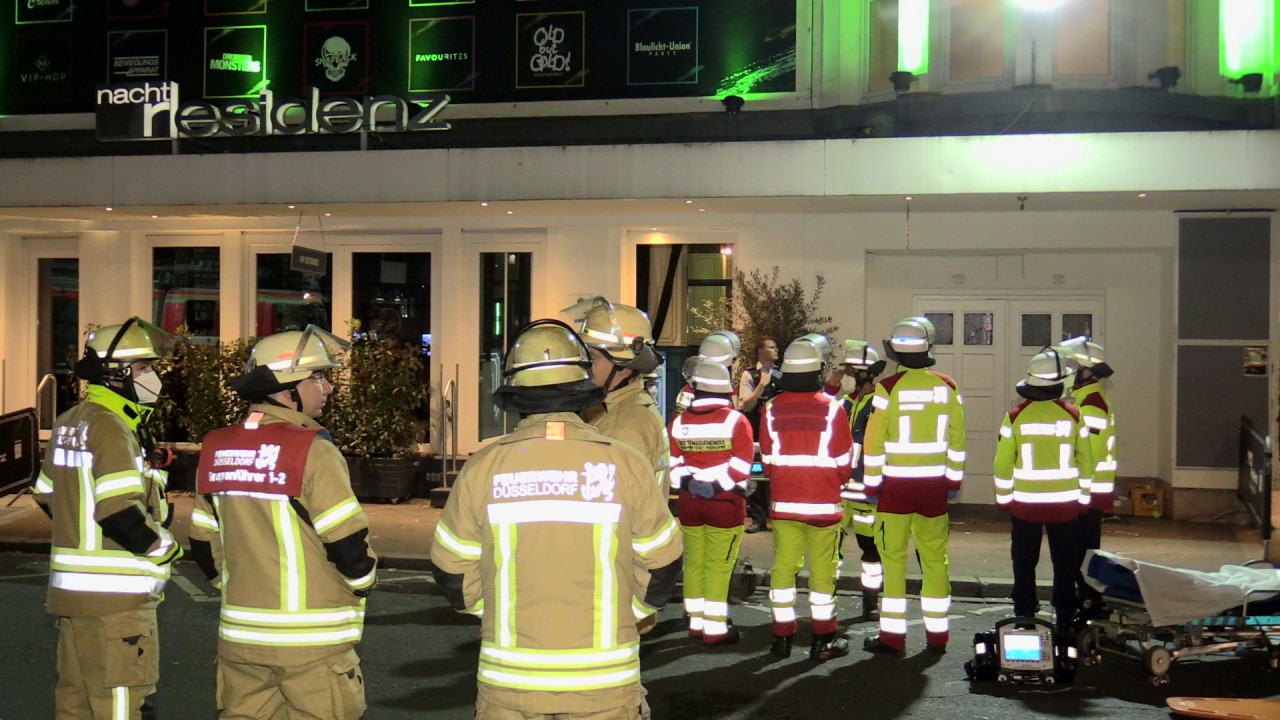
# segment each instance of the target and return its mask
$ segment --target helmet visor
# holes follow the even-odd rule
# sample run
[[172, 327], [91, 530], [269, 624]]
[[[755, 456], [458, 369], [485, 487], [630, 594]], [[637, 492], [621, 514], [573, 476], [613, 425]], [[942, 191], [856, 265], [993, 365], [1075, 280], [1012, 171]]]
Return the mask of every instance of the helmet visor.
[[133, 317], [120, 326], [106, 347], [105, 354], [99, 355], [103, 363], [128, 363], [144, 360], [154, 360], [171, 356], [177, 345], [183, 338], [146, 321]]
[[[629, 345], [624, 338], [624, 334], [618, 314], [613, 304], [602, 296], [596, 296], [582, 299], [578, 302], [562, 310], [561, 314], [567, 324], [574, 328], [588, 345], [608, 350], [619, 350], [628, 349]], [[605, 322], [600, 322], [601, 317], [605, 318]]]
[[350, 348], [350, 343], [315, 325], [308, 325], [301, 334], [296, 348], [290, 357], [277, 360], [268, 364], [268, 368], [276, 373], [278, 377], [295, 373], [306, 373], [324, 370], [341, 366], [343, 358]]

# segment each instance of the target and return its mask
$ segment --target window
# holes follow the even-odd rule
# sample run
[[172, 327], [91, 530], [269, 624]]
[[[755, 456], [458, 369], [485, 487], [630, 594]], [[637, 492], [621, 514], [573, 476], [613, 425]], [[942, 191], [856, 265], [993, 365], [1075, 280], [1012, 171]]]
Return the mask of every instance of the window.
[[191, 342], [199, 344], [217, 344], [220, 335], [219, 327], [220, 252], [218, 247], [158, 247], [153, 249], [153, 323], [170, 332], [177, 332], [184, 327], [191, 335]]
[[872, 93], [888, 91], [893, 87], [888, 77], [897, 69], [898, 39], [898, 0], [876, 0], [870, 3], [870, 11], [868, 81], [868, 92]]
[[936, 313], [925, 313], [925, 317], [934, 326], [935, 332], [935, 336], [934, 345], [952, 345], [954, 341], [954, 319], [952, 313], [944, 312]]
[[420, 347], [424, 356], [430, 355], [432, 337], [430, 295], [431, 255], [425, 252], [403, 253], [357, 252], [352, 254], [352, 310], [360, 332], [374, 339], [393, 339], [405, 344]]
[[1074, 0], [1060, 7], [1056, 27], [1056, 61], [1055, 76], [1108, 76], [1110, 72], [1110, 24], [1111, 0]]
[[[319, 276], [301, 273], [290, 269], [290, 255], [286, 253], [262, 253], [257, 256], [257, 285], [255, 313], [255, 334], [260, 337], [288, 330], [303, 330], [309, 323], [331, 330], [332, 281], [330, 275]], [[328, 263], [332, 268], [332, 254], [328, 253]]]
[[1082, 336], [1093, 337], [1092, 323], [1093, 315], [1088, 313], [1080, 314], [1065, 313], [1062, 317], [1062, 340]]
[[1022, 330], [1021, 347], [1042, 347], [1050, 345], [1051, 335], [1052, 315], [1045, 313], [1032, 313], [1030, 314], [1022, 314], [1021, 319]]
[[503, 412], [491, 399], [492, 392], [503, 384], [502, 366], [506, 351], [520, 329], [531, 320], [532, 252], [485, 252], [480, 254], [480, 299], [479, 318], [480, 350], [479, 436], [482, 440], [511, 432], [519, 420], [518, 414]]
[[686, 270], [687, 290], [686, 323], [686, 343], [692, 345], [700, 343], [705, 334], [692, 330], [699, 324], [691, 308], [703, 308], [710, 304], [714, 306], [727, 302], [731, 296], [733, 272], [731, 245], [692, 244], [687, 246]]
[[1005, 74], [1004, 47], [1004, 0], [954, 0], [950, 7], [949, 56], [949, 80], [954, 81], [966, 81], [1003, 78]]
[[993, 344], [993, 313], [964, 313], [964, 345], [971, 346], [988, 346]]

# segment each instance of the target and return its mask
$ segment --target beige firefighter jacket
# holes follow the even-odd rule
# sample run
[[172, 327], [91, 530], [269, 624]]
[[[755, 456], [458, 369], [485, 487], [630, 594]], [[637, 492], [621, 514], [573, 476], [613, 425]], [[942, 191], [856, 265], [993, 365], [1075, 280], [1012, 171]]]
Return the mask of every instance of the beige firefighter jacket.
[[[102, 386], [90, 385], [86, 400], [61, 415], [55, 422], [45, 460], [33, 491], [36, 499], [50, 508], [53, 526], [47, 611], [54, 615], [72, 617], [97, 617], [158, 604], [170, 572], [168, 562], [176, 551], [174, 538], [164, 527], [170, 511], [165, 495], [165, 473], [147, 468], [135, 429], [143, 409]], [[144, 554], [136, 555], [105, 536], [98, 522], [133, 506], [143, 511], [148, 527], [157, 537]]]
[[625, 443], [634, 448], [649, 461], [654, 476], [665, 495], [669, 489], [669, 440], [665, 424], [654, 400], [644, 388], [642, 383], [637, 380], [615, 390], [607, 395], [603, 403], [588, 409], [584, 414], [589, 423], [597, 428], [600, 433]]
[[[197, 495], [192, 515], [190, 539], [209, 542], [219, 577], [214, 583], [222, 588], [220, 641], [234, 646], [238, 658], [262, 657], [265, 664], [279, 657], [277, 650], [290, 647], [292, 657], [328, 656], [361, 640], [366, 602], [354, 592], [371, 588], [376, 579], [376, 570], [361, 578], [346, 578], [327, 557], [325, 545], [369, 528], [366, 515], [352, 492], [347, 464], [337, 447], [322, 436], [316, 436], [307, 451], [301, 496], [294, 499], [308, 515], [305, 520], [287, 496], [255, 493]], [[317, 422], [296, 411], [267, 404], [251, 405], [250, 414], [262, 413], [261, 424], [288, 422], [310, 428], [320, 428]], [[367, 553], [376, 560], [372, 548]]]
[[437, 526], [430, 557], [438, 570], [462, 577], [466, 611], [482, 616], [479, 681], [490, 695], [511, 694], [506, 706], [547, 713], [592, 712], [636, 700], [639, 691], [638, 620], [657, 611], [643, 603], [649, 570], [669, 566], [682, 556], [681, 533], [653, 479], [650, 464], [629, 446], [601, 434], [570, 412], [530, 415], [511, 433], [472, 456], [464, 466]]

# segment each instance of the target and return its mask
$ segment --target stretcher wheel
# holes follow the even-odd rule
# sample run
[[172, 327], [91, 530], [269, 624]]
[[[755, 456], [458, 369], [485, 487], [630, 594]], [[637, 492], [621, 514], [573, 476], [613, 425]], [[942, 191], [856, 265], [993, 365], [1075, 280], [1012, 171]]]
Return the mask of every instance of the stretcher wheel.
[[1144, 666], [1150, 675], [1150, 682], [1157, 686], [1168, 683], [1168, 674], [1172, 659], [1170, 652], [1164, 646], [1154, 646], [1146, 650], [1143, 657]]
[[1081, 633], [1077, 640], [1077, 651], [1081, 660], [1086, 666], [1093, 667], [1099, 665], [1101, 661], [1101, 654], [1098, 648], [1098, 641], [1097, 632], [1094, 628]]

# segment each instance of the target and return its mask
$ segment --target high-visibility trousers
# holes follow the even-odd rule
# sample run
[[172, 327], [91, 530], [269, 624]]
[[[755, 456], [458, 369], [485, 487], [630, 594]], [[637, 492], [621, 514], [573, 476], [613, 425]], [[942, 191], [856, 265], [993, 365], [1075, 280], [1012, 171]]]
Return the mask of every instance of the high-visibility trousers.
[[58, 628], [57, 663], [58, 680], [55, 690], [55, 719], [60, 720], [79, 720], [83, 718], [98, 720], [141, 720], [143, 703], [155, 690], [159, 674], [159, 642], [155, 607], [151, 606], [98, 617], [59, 617], [56, 622]]
[[280, 664], [263, 664], [249, 662], [222, 643], [219, 649], [216, 677], [217, 682], [216, 697], [220, 720], [254, 720], [289, 716], [327, 718], [334, 720], [359, 720], [366, 711], [364, 680], [358, 655], [350, 646], [339, 646], [333, 655], [319, 657], [310, 652], [298, 655], [306, 659], [296, 663], [287, 662], [290, 648], [279, 648]]
[[478, 683], [475, 718], [479, 720], [610, 720], [649, 720], [652, 716], [646, 697], [647, 691], [637, 682], [632, 685], [600, 690], [565, 692], [519, 690], [492, 686], [485, 683]]
[[883, 585], [883, 569], [879, 552], [874, 540], [875, 506], [867, 502], [842, 500], [843, 509], [842, 528], [852, 531], [861, 553], [861, 569], [860, 582], [864, 592], [879, 592]]
[[684, 547], [683, 582], [684, 606], [690, 619], [689, 630], [703, 633], [708, 640], [728, 633], [728, 594], [745, 527], [740, 524], [731, 528], [721, 528], [708, 525], [682, 526]]
[[838, 523], [825, 527], [817, 527], [801, 521], [774, 519], [773, 524], [775, 558], [771, 573], [770, 601], [773, 621], [772, 627], [774, 636], [793, 636], [796, 632], [796, 577], [803, 567], [807, 554], [809, 567], [809, 605], [813, 634], [824, 635], [835, 633], [837, 629], [834, 595], [838, 573], [842, 532]]
[[881, 556], [884, 572], [884, 587], [880, 602], [880, 639], [885, 645], [900, 649], [904, 648], [907, 629], [906, 574], [909, 541], [914, 541], [923, 576], [920, 601], [928, 645], [944, 647], [949, 639], [948, 613], [950, 606], [949, 563], [947, 549], [949, 534], [949, 516], [945, 513], [935, 517], [925, 517], [916, 513], [903, 514], [876, 512], [875, 540]]

